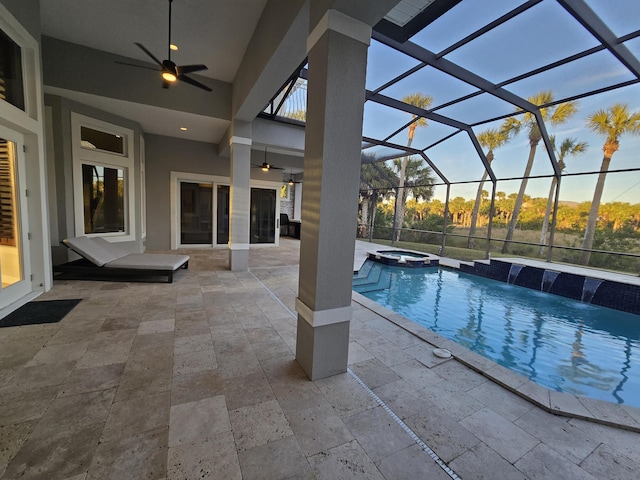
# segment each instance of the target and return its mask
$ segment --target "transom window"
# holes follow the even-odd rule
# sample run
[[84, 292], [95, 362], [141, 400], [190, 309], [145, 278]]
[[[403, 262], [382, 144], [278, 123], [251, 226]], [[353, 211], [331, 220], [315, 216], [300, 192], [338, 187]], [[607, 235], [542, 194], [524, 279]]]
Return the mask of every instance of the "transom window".
[[24, 111], [25, 106], [22, 66], [22, 54], [20, 46], [11, 39], [10, 37], [0, 30], [0, 99], [4, 100], [20, 109]]

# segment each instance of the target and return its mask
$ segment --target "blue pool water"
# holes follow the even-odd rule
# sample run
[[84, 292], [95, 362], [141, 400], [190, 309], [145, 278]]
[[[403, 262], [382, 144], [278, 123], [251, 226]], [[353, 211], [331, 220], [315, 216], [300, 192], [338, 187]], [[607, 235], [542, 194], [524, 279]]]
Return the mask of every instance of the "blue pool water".
[[375, 264], [367, 265], [368, 278], [354, 278], [354, 290], [388, 308], [550, 389], [598, 399], [640, 407], [640, 316], [589, 304], [444, 268], [411, 269]]

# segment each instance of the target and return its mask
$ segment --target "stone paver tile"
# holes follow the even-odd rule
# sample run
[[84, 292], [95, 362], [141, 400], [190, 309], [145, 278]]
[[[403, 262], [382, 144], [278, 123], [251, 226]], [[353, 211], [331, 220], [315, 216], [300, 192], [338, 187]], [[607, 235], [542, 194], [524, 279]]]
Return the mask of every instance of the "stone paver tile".
[[166, 427], [154, 430], [138, 433], [134, 435], [111, 439], [101, 442], [96, 450], [86, 477], [87, 480], [119, 479], [159, 479], [164, 477], [166, 473], [167, 443], [167, 432]]
[[458, 363], [451, 359], [443, 359], [433, 354], [434, 346], [426, 343], [427, 342], [423, 342], [413, 346], [404, 350], [406, 354], [418, 361], [427, 368], [432, 368], [445, 363]]
[[368, 350], [355, 341], [350, 341], [348, 351], [348, 365], [351, 366], [355, 364], [371, 360], [375, 358]]
[[420, 394], [433, 403], [438, 408], [447, 414], [453, 419], [457, 420], [461, 420], [484, 408], [484, 404], [460, 388], [458, 385], [445, 380], [425, 389], [421, 390]]
[[89, 348], [80, 359], [77, 363], [77, 368], [88, 368], [121, 363], [126, 363], [131, 349], [131, 343], [125, 342], [120, 342], [98, 348]]
[[482, 402], [486, 406], [494, 410], [508, 420], [514, 421], [522, 416], [536, 407], [531, 403], [501, 386], [493, 382], [486, 382], [466, 392], [471, 396]]
[[479, 373], [474, 371], [460, 363], [454, 360], [450, 360], [434, 367], [433, 370], [444, 379], [454, 384], [463, 391], [467, 391], [489, 381], [488, 379]]
[[226, 480], [243, 480], [231, 430], [210, 436], [208, 440], [201, 442], [177, 445], [169, 448], [167, 462], [167, 473], [166, 480], [179, 480], [200, 478]]
[[515, 463], [514, 466], [524, 473], [526, 477], [532, 480], [556, 478], [566, 480], [596, 480], [597, 477], [595, 477], [579, 466], [573, 463], [544, 444], [539, 444], [532, 450]]
[[171, 407], [169, 427], [169, 447], [192, 443], [199, 443], [208, 441], [216, 434], [231, 431], [231, 426], [224, 396], [218, 396], [176, 405]]
[[323, 406], [328, 404], [327, 400], [315, 383], [311, 382], [307, 379], [293, 379], [287, 383], [278, 383], [272, 384], [272, 390], [283, 411], [288, 414], [295, 411], [319, 406]]
[[[451, 480], [451, 478], [419, 445], [414, 444], [381, 460], [378, 464], [379, 469], [386, 479], [401, 480], [415, 480], [419, 478], [425, 478], [431, 480]], [[470, 476], [462, 478], [476, 478]]]
[[564, 412], [569, 414], [578, 416], [581, 418], [588, 418], [593, 417], [591, 413], [580, 401], [575, 395], [567, 393], [550, 390], [549, 393], [549, 402], [551, 410], [554, 411]]
[[316, 381], [315, 383], [328, 401], [340, 416], [344, 418], [357, 412], [378, 406], [378, 404], [357, 382], [357, 381], [347, 373]]
[[0, 425], [0, 453], [0, 478], [11, 460], [18, 452], [22, 446], [32, 433], [37, 423], [36, 419], [15, 424], [5, 425]]
[[387, 366], [392, 367], [395, 365], [401, 364], [412, 359], [404, 350], [391, 342], [386, 342], [370, 346], [367, 350]]
[[429, 387], [444, 380], [436, 372], [431, 369], [426, 367], [413, 358], [405, 362], [390, 366], [394, 371], [409, 383], [419, 390]]
[[444, 462], [448, 462], [480, 443], [480, 440], [471, 432], [465, 428], [446, 414], [437, 408], [432, 408], [422, 413], [409, 417], [404, 420], [408, 427], [412, 429], [416, 435], [432, 449]]
[[639, 475], [639, 466], [637, 462], [625, 456], [620, 454], [607, 445], [601, 445], [579, 465], [580, 467], [587, 471], [595, 477], [601, 479], [614, 479], [618, 480], [631, 479], [636, 479]]
[[20, 368], [17, 373], [9, 383], [0, 389], [0, 403], [4, 396], [13, 392], [17, 392], [58, 385], [65, 383], [71, 374], [76, 362], [67, 362], [65, 363], [50, 365], [40, 365]]
[[28, 367], [46, 364], [56, 364], [66, 362], [71, 362], [76, 361], [82, 357], [89, 345], [89, 342], [79, 342], [79, 343], [48, 345], [41, 349], [25, 366]]
[[366, 454], [355, 440], [333, 448], [308, 458], [309, 462], [315, 473], [318, 480], [332, 480], [339, 479], [343, 480], [352, 479], [383, 480], [384, 478], [373, 462]]
[[424, 394], [415, 389], [412, 385], [404, 380], [398, 380], [398, 381], [384, 385], [375, 389], [374, 392], [399, 418], [403, 419], [408, 417], [425, 411], [436, 406], [433, 402], [426, 398]]
[[174, 376], [171, 383], [171, 404], [174, 405], [190, 402], [224, 394], [224, 381], [216, 370], [204, 370], [188, 374]]
[[485, 408], [462, 420], [460, 424], [466, 428], [490, 447], [503, 457], [512, 463], [516, 461], [538, 444], [539, 440], [534, 437], [492, 410]]
[[289, 436], [248, 450], [238, 452], [238, 457], [242, 473], [242, 480], [286, 479], [307, 480], [315, 480], [316, 477], [310, 467], [294, 436]]
[[354, 437], [343, 421], [335, 412], [332, 407], [327, 405], [301, 410], [297, 410], [286, 415], [291, 428], [298, 442], [306, 456], [310, 456], [354, 439]]
[[206, 350], [200, 350], [188, 353], [183, 353], [174, 355], [173, 360], [173, 375], [182, 375], [205, 370], [212, 370], [217, 368], [217, 361], [213, 349]]
[[189, 353], [201, 350], [213, 349], [213, 341], [211, 336], [210, 329], [205, 333], [200, 335], [184, 336], [175, 339], [175, 343], [174, 354], [180, 354]]
[[63, 396], [73, 395], [93, 391], [110, 389], [118, 386], [124, 370], [124, 363], [119, 364], [114, 364], [91, 368], [87, 368], [75, 369], [62, 387], [58, 395]]
[[553, 415], [542, 410], [536, 407], [526, 414], [514, 422], [518, 426], [575, 463], [579, 464], [583, 460], [596, 449], [601, 440], [581, 430], [569, 422], [570, 418]]
[[139, 324], [137, 333], [140, 335], [153, 334], [160, 333], [173, 332], [175, 329], [175, 320], [172, 316], [171, 318], [167, 318], [158, 320], [153, 320], [143, 321]]
[[127, 399], [113, 404], [109, 413], [103, 432], [103, 441], [109, 440], [113, 438], [132, 436], [140, 433], [164, 427], [167, 428], [169, 424], [170, 402], [170, 394], [168, 391], [157, 394], [144, 397]]
[[171, 387], [171, 370], [158, 371], [150, 370], [125, 370], [120, 381], [115, 400], [117, 402], [139, 398], [164, 392], [169, 392]]
[[229, 414], [236, 444], [238, 451], [247, 450], [294, 434], [280, 406], [277, 401], [271, 400], [260, 404], [244, 407], [230, 411]]
[[50, 479], [71, 477], [87, 471], [102, 432], [103, 424], [94, 424], [75, 431], [71, 434], [53, 431], [44, 437], [31, 436], [9, 464], [2, 478], [10, 479], [19, 478], [23, 480]]
[[352, 365], [351, 370], [371, 389], [375, 388], [388, 383], [394, 382], [400, 379], [399, 375], [395, 373], [392, 369], [385, 365], [379, 359], [372, 359], [358, 364]]
[[268, 401], [275, 399], [275, 394], [271, 386], [264, 373], [258, 372], [246, 376], [230, 378], [224, 380], [224, 396], [225, 394], [228, 409], [231, 410]]
[[640, 423], [635, 420], [628, 412], [619, 405], [601, 400], [597, 400], [583, 397], [579, 399], [580, 403], [585, 406], [592, 415], [607, 422], [611, 422], [615, 424], [628, 425], [636, 428], [640, 428]]
[[381, 407], [377, 407], [361, 412], [357, 413], [344, 419], [344, 421], [347, 426], [355, 436], [358, 442], [373, 461], [377, 463], [382, 459], [399, 451], [415, 443], [415, 442], [403, 428]]
[[505, 459], [483, 443], [481, 443], [464, 453], [452, 461], [449, 465], [457, 475], [464, 479], [485, 480], [527, 480], [526, 476]]
[[0, 425], [10, 425], [41, 418], [57, 394], [58, 390], [58, 386], [49, 386], [25, 391], [9, 392], [0, 391]]
[[638, 433], [614, 427], [599, 424], [579, 419], [572, 419], [568, 422], [582, 431], [600, 443], [604, 443], [611, 447], [616, 451], [630, 458], [640, 464], [640, 443], [638, 440]]
[[45, 437], [56, 434], [69, 434], [95, 424], [104, 424], [109, 413], [115, 394], [115, 389], [101, 390], [70, 396], [55, 398], [41, 419], [32, 436]]

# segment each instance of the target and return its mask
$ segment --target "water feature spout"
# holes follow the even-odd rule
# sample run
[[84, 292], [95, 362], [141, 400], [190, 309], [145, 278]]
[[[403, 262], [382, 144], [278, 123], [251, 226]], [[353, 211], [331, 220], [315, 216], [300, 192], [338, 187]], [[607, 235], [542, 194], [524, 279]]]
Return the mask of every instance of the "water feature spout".
[[559, 275], [559, 272], [554, 271], [544, 270], [540, 291], [548, 293], [552, 289], [553, 284]]
[[596, 292], [600, 286], [604, 281], [600, 279], [590, 278], [586, 277], [584, 281], [582, 294], [581, 301], [585, 303], [591, 303], [592, 300]]
[[508, 277], [507, 282], [507, 283], [512, 284], [514, 284], [519, 274], [524, 267], [525, 266], [521, 265], [512, 264], [510, 268]]

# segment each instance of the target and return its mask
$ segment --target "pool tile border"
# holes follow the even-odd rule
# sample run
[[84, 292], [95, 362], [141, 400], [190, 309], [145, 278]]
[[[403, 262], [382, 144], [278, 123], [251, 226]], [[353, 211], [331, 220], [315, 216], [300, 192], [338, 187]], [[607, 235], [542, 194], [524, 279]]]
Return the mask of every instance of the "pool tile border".
[[571, 418], [576, 418], [640, 433], [640, 408], [603, 401], [550, 390], [446, 338], [412, 321], [353, 291], [352, 300], [419, 338], [434, 348], [445, 348], [451, 351], [452, 358], [542, 409], [550, 413]]

